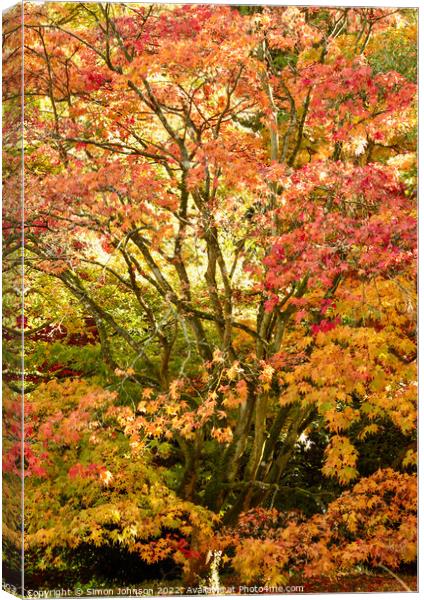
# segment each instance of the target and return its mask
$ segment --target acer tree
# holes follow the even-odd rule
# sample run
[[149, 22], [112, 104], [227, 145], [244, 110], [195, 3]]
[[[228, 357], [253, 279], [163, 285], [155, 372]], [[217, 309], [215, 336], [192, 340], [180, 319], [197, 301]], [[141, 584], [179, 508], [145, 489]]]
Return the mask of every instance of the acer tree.
[[[29, 3], [25, 7], [26, 264], [29, 287], [25, 328], [31, 330], [65, 321], [65, 337], [86, 330], [86, 318], [93, 319], [92, 338], [68, 388], [77, 398], [90, 376], [105, 390], [103, 398], [131, 449], [118, 465], [104, 455], [99, 473], [111, 473], [110, 490], [127, 467], [144, 470], [141, 448], [167, 476], [172, 493], [193, 511], [207, 509], [225, 526], [237, 526], [239, 516], [256, 507], [285, 510], [281, 498], [288, 489], [301, 494], [291, 468], [300, 448], [309, 448], [317, 431], [323, 458], [316, 470], [336, 482], [325, 502], [335, 498], [337, 490], [358, 484], [361, 443], [394, 429], [407, 440], [395, 457], [396, 469], [413, 471], [416, 392], [415, 353], [415, 91], [412, 55], [406, 68], [381, 57], [379, 39], [406, 50], [405, 40], [415, 39], [415, 13], [408, 9], [185, 6], [162, 5]], [[46, 351], [52, 365], [72, 365], [79, 355], [45, 339], [34, 340], [36, 363]], [[58, 425], [70, 436], [87, 422], [80, 413]], [[89, 466], [80, 462], [77, 435], [74, 475], [90, 477]], [[319, 511], [322, 504], [322, 489], [303, 490]], [[196, 553], [200, 543], [193, 532], [187, 535]], [[50, 438], [42, 424], [36, 435]], [[345, 565], [349, 561], [333, 557], [332, 564]], [[386, 470], [388, 481], [401, 475]], [[325, 528], [332, 518], [319, 516]], [[46, 379], [61, 376], [52, 369]], [[92, 355], [93, 370], [85, 368]]]

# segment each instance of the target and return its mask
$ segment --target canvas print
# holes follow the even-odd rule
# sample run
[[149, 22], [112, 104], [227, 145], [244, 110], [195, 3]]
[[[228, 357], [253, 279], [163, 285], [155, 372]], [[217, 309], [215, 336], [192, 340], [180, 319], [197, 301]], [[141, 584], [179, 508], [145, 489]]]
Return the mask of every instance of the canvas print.
[[3, 590], [28, 597], [232, 595], [374, 591], [416, 591], [416, 421], [417, 383], [416, 364], [417, 8], [381, 7], [63, 2], [21, 3], [3, 13], [3, 337], [4, 341], [3, 440]]

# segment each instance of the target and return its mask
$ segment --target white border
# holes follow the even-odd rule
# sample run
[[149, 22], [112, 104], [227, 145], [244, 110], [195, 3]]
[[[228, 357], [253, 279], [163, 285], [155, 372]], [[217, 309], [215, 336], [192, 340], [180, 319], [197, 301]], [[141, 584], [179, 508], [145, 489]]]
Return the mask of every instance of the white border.
[[[204, 4], [241, 5], [247, 5], [304, 6], [345, 7], [343, 6], [356, 7], [372, 7], [383, 8], [387, 7], [404, 8], [419, 8], [422, 3], [418, 0], [387, 0], [380, 2], [365, 0], [352, 0], [349, 2], [333, 0], [318, 0], [314, 2], [310, 2], [303, 0], [291, 0], [288, 2], [277, 0], [256, 1], [248, 0], [207, 0], [203, 1], [197, 0], [189, 0], [181, 1], [171, 0], [167, 1], [163, 0], [158, 0], [154, 2], [147, 0], [111, 0], [112, 3], [126, 3], [128, 4], [132, 2], [142, 4]], [[1, 11], [20, 3], [15, 0], [0, 0]], [[64, 0], [62, 1], [73, 2], [95, 3], [100, 0]], [[42, 4], [48, 2], [57, 2], [61, 0], [28, 0], [32, 2]]]

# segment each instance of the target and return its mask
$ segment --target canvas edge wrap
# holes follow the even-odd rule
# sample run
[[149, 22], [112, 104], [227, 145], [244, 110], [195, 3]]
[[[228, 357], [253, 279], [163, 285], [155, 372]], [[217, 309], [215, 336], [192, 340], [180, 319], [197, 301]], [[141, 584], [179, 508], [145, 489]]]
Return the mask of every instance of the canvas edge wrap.
[[8, 9], [2, 13], [2, 28], [3, 50], [2, 58], [3, 72], [3, 138], [2, 153], [3, 175], [3, 268], [2, 272], [3, 290], [3, 404], [3, 542], [2, 589], [17, 596], [22, 594], [24, 589], [23, 520], [24, 496], [23, 492], [24, 452], [24, 395], [25, 385], [23, 373], [24, 321], [24, 289], [23, 270], [24, 252], [23, 157], [24, 153], [23, 132], [23, 2]]

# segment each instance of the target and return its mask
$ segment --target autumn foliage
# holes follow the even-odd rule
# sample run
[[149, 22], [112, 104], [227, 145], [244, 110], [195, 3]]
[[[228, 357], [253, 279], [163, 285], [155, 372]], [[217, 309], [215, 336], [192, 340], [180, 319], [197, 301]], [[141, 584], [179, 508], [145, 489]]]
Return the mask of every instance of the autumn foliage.
[[236, 528], [221, 533], [221, 543], [226, 550], [235, 552], [232, 563], [241, 580], [250, 583], [259, 581], [263, 584], [274, 585], [287, 582], [287, 573], [301, 572], [307, 578], [318, 574], [333, 576], [340, 572], [350, 572], [357, 564], [384, 565], [396, 569], [403, 562], [407, 563], [414, 559], [416, 551], [416, 483], [412, 475], [396, 473], [390, 469], [377, 471], [373, 476], [363, 479], [330, 504], [325, 514], [317, 514], [307, 520], [299, 513], [280, 513], [274, 509], [254, 509], [240, 516]]
[[[78, 552], [120, 548], [137, 555], [144, 566], [171, 561], [187, 583], [205, 582], [213, 553], [220, 551], [222, 575], [241, 583], [286, 584], [291, 577], [336, 576], [362, 566], [399, 570], [416, 558], [416, 283], [416, 77], [415, 72], [416, 14], [411, 9], [217, 6], [212, 5], [25, 3], [24, 51], [25, 103], [25, 318], [11, 307], [4, 313], [7, 343], [25, 333], [25, 432], [26, 548], [30, 573], [78, 570]], [[15, 187], [19, 154], [15, 143], [6, 146], [4, 233], [7, 264], [18, 269], [21, 225]], [[18, 12], [7, 14], [4, 64], [6, 129], [16, 109], [16, 54], [11, 51], [20, 34]], [[15, 437], [5, 449], [6, 476], [19, 476], [21, 435], [12, 399], [5, 407], [6, 425]], [[11, 361], [5, 382], [19, 392], [19, 365]]]

